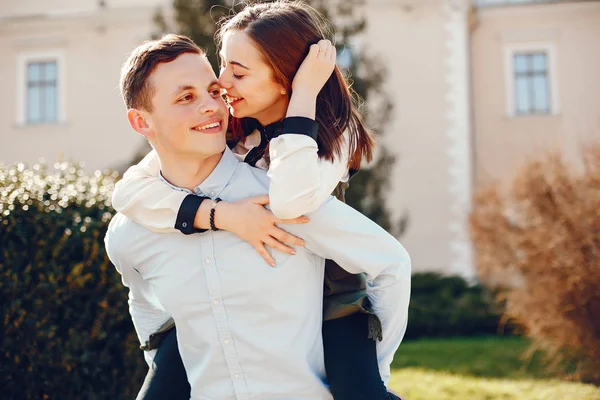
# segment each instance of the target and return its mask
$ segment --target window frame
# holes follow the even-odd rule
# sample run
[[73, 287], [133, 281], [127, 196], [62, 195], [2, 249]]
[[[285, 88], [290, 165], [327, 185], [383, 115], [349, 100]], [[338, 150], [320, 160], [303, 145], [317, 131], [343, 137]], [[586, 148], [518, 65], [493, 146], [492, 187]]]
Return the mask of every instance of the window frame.
[[[510, 118], [516, 118], [532, 116], [542, 116], [557, 115], [560, 110], [558, 84], [558, 71], [556, 65], [556, 47], [554, 43], [521, 43], [515, 44], [505, 45], [504, 50], [505, 87], [506, 99], [506, 115]], [[546, 69], [549, 96], [548, 100], [549, 104], [549, 108], [547, 113], [518, 113], [516, 107], [516, 91], [515, 87], [516, 81], [516, 75], [514, 61], [516, 55], [527, 54], [535, 54], [538, 53], [545, 53], [547, 62]]]
[[[56, 50], [51, 51], [23, 52], [17, 55], [17, 77], [16, 81], [17, 87], [17, 109], [16, 121], [19, 126], [34, 126], [56, 124], [60, 124], [66, 122], [66, 112], [65, 108], [66, 102], [66, 67], [64, 51]], [[49, 62], [56, 62], [56, 92], [57, 99], [56, 121], [28, 122], [28, 87], [29, 83], [27, 71], [29, 63], [36, 63]]]

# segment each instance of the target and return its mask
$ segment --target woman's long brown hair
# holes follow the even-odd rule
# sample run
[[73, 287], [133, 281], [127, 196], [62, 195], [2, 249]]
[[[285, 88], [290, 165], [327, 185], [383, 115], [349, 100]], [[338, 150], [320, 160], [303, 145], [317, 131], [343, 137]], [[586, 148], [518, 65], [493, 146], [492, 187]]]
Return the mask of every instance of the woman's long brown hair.
[[[315, 9], [300, 1], [280, 1], [249, 5], [238, 13], [222, 22], [217, 34], [218, 47], [221, 47], [224, 35], [228, 32], [234, 30], [244, 31], [255, 44], [272, 70], [275, 81], [282, 85], [291, 94], [291, 84], [297, 70], [308, 53], [310, 45], [327, 38], [326, 33], [329, 25]], [[361, 116], [353, 100], [358, 101], [358, 96], [354, 93], [340, 69], [336, 66], [334, 71], [318, 95], [316, 107], [316, 120], [319, 124], [318, 143], [320, 157], [331, 160], [340, 155], [343, 138], [342, 133], [348, 129], [350, 140], [349, 168], [359, 169], [362, 161], [371, 162], [373, 154], [374, 140], [370, 131], [366, 128]], [[232, 117], [230, 122], [234, 137], [242, 139], [241, 122]]]

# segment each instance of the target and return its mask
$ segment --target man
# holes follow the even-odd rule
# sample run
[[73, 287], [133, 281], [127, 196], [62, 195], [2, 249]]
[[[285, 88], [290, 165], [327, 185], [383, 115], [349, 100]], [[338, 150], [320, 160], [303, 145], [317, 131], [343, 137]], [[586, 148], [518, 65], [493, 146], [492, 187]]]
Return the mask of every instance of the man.
[[[405, 331], [410, 290], [410, 260], [404, 248], [389, 234], [355, 210], [332, 198], [310, 216], [311, 222], [305, 225], [289, 225], [290, 232], [304, 239], [307, 247], [297, 247], [295, 255], [273, 253], [278, 268], [265, 267], [261, 257], [250, 244], [225, 231], [212, 231], [199, 235], [184, 235], [180, 233], [153, 233], [118, 213], [113, 219], [106, 236], [107, 252], [130, 290], [130, 310], [139, 339], [143, 343], [171, 317], [175, 320], [179, 348], [194, 399], [226, 400], [233, 399], [332, 399], [324, 382], [323, 351], [321, 337], [324, 258], [332, 259], [351, 273], [367, 272], [369, 279], [370, 298], [383, 326], [383, 340], [378, 348], [380, 373], [388, 381], [389, 365]], [[142, 45], [133, 51], [122, 73], [135, 79], [124, 79], [123, 94], [131, 127], [149, 140], [159, 157], [162, 177], [176, 189], [230, 201], [268, 193], [269, 182], [266, 173], [237, 160], [225, 144], [227, 113], [215, 75], [201, 50], [187, 38], [169, 34], [165, 38]], [[219, 211], [216, 200], [212, 206], [212, 218]], [[153, 352], [146, 352], [146, 359], [151, 365]]]

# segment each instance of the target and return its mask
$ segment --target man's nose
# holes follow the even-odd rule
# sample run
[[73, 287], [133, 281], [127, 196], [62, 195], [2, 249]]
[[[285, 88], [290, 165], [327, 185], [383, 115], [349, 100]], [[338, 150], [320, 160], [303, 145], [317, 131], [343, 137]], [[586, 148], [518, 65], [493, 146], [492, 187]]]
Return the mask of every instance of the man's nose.
[[215, 98], [215, 97], [210, 96], [209, 98], [202, 102], [200, 106], [199, 107], [199, 112], [203, 114], [212, 114], [218, 111], [219, 109], [220, 103], [224, 101], [223, 100], [220, 96]]

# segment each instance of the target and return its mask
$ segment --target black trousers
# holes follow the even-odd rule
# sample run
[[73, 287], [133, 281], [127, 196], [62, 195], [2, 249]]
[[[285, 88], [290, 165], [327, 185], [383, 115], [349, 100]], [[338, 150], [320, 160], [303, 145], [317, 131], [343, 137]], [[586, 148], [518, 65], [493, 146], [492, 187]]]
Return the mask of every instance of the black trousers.
[[191, 387], [188, 382], [186, 373], [178, 348], [177, 342], [176, 329], [174, 328], [169, 331], [161, 343], [155, 355], [153, 364], [145, 378], [143, 385], [136, 399], [137, 400], [190, 400]]
[[[368, 338], [368, 317], [364, 314], [356, 314], [342, 318], [323, 322], [323, 334], [325, 361], [325, 366], [330, 389], [335, 400], [402, 400], [393, 394], [388, 393], [381, 379], [378, 368], [375, 341]], [[155, 356], [153, 365], [148, 372], [141, 390], [137, 396], [137, 400], [190, 400], [190, 387], [177, 345], [176, 330], [172, 328], [160, 345]]]
[[400, 400], [397, 396], [388, 392], [380, 376], [377, 359], [376, 342], [368, 337], [368, 316], [364, 314], [354, 314], [346, 317], [332, 320], [324, 321], [322, 329], [326, 372], [331, 392], [335, 400]]

